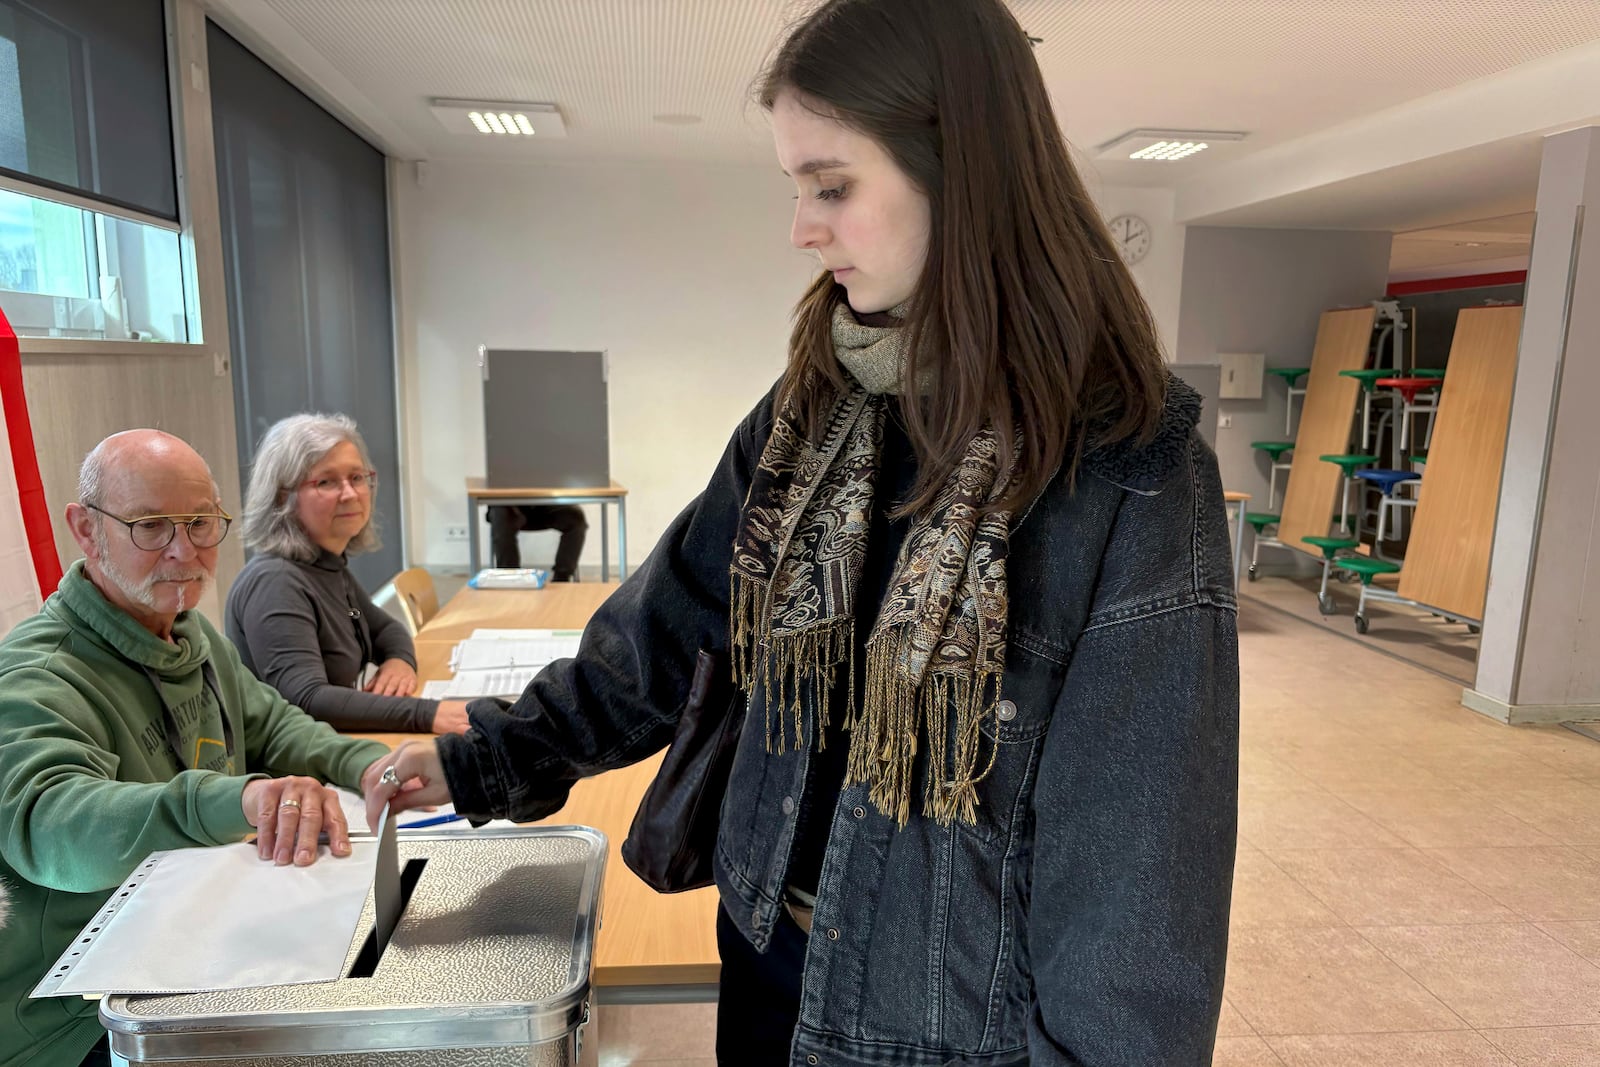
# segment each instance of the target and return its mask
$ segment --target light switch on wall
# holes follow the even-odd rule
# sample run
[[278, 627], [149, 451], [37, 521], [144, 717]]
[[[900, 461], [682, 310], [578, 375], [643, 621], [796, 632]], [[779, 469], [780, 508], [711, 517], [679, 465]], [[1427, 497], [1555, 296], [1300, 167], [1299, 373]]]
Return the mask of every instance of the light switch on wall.
[[1233, 418], [1231, 414], [1223, 413], [1219, 413], [1217, 421], [1217, 425], [1219, 429], [1231, 429], [1233, 424]]

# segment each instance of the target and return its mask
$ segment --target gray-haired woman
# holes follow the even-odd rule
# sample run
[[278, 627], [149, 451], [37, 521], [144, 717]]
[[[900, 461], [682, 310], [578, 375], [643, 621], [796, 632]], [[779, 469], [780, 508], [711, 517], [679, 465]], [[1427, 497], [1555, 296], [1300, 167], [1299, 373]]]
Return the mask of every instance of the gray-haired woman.
[[415, 651], [407, 630], [373, 603], [347, 569], [347, 555], [377, 548], [378, 538], [372, 522], [376, 478], [366, 446], [353, 420], [343, 415], [305, 414], [282, 419], [262, 439], [253, 467], [242, 521], [243, 541], [257, 552], [235, 581], [227, 601], [226, 628], [246, 667], [308, 713], [340, 729], [448, 733], [466, 730], [465, 702], [416, 698]]

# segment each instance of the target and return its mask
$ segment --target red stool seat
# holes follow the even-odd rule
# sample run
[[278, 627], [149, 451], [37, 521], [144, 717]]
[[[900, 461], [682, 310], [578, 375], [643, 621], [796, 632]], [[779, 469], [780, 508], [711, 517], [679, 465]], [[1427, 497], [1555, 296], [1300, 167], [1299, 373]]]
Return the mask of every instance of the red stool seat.
[[1400, 392], [1404, 401], [1408, 405], [1414, 404], [1417, 394], [1422, 391], [1440, 388], [1441, 381], [1437, 379], [1410, 377], [1381, 378], [1375, 382], [1376, 386], [1384, 388], [1393, 388]]

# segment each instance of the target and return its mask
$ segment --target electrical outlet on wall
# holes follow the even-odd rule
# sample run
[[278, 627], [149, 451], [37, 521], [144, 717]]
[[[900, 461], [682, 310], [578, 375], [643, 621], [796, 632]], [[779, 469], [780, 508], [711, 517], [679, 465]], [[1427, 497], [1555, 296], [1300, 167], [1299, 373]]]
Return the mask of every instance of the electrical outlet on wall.
[[468, 536], [467, 527], [460, 525], [453, 525], [445, 527], [445, 537], [447, 541], [456, 542], [464, 542], [468, 540]]

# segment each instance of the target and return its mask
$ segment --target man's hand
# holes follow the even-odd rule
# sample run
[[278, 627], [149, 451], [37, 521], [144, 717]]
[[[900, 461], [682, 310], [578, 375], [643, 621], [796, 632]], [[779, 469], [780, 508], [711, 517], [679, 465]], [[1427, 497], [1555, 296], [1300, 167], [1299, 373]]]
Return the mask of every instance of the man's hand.
[[436, 734], [465, 733], [470, 727], [466, 700], [447, 700], [439, 703], [432, 724], [432, 732]]
[[403, 660], [392, 658], [381, 664], [378, 671], [366, 686], [366, 692], [384, 696], [410, 696], [415, 693], [417, 680], [414, 669]]
[[436, 746], [433, 742], [407, 742], [372, 763], [363, 774], [361, 784], [366, 803], [369, 828], [376, 833], [383, 807], [388, 804], [392, 813], [448, 803], [451, 799]]
[[308, 866], [317, 859], [319, 835], [326, 831], [332, 855], [343, 857], [351, 853], [348, 827], [335, 790], [310, 777], [291, 776], [268, 779], [253, 779], [245, 785], [242, 795], [242, 809], [247, 820], [257, 831], [258, 856], [263, 860], [272, 859], [278, 865]]

